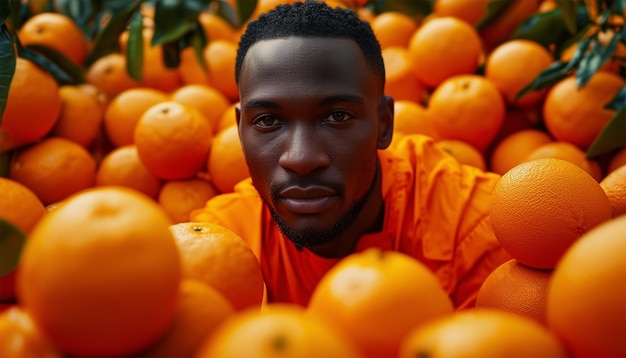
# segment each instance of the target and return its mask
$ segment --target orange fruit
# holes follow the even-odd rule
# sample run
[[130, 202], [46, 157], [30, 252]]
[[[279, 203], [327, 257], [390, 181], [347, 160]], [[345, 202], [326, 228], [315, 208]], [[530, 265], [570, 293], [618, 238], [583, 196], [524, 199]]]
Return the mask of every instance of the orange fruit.
[[509, 170], [525, 161], [531, 152], [544, 144], [554, 141], [545, 131], [530, 128], [530, 129], [521, 130], [513, 133], [505, 137], [496, 144], [490, 155], [490, 162], [489, 166], [491, 171], [502, 175]]
[[79, 85], [65, 85], [60, 87], [59, 92], [61, 98], [62, 106], [59, 117], [55, 125], [49, 135], [65, 138], [73, 141], [87, 148], [94, 143], [101, 129], [104, 113], [106, 106], [106, 98], [103, 93], [97, 96], [98, 91], [96, 86], [94, 92], [89, 92]]
[[208, 71], [211, 84], [231, 101], [237, 101], [239, 97], [237, 85], [234, 74], [235, 63], [237, 51], [237, 45], [230, 41], [220, 40], [216, 40], [209, 43], [205, 48], [203, 52], [204, 58]]
[[[501, 12], [487, 25], [479, 30], [479, 34], [482, 41], [485, 52], [490, 53], [496, 47], [502, 43], [510, 39], [514, 32], [523, 22], [536, 13], [539, 7], [539, 0], [509, 0], [509, 5]], [[487, 0], [487, 7], [492, 2], [496, 2], [501, 0]]]
[[200, 85], [211, 86], [211, 80], [208, 73], [208, 69], [202, 67], [193, 47], [184, 47], [180, 53], [180, 62], [177, 69], [181, 78], [183, 85], [198, 84]]
[[482, 49], [481, 41], [476, 30], [465, 21], [452, 17], [443, 17], [441, 18], [434, 18], [425, 23], [415, 31], [408, 46], [409, 56], [413, 70], [419, 80], [428, 87], [434, 88], [451, 76], [463, 74], [472, 74], [477, 70]]
[[134, 138], [140, 160], [151, 173], [160, 178], [170, 180], [186, 179], [194, 176], [206, 166], [206, 162], [212, 143], [212, 127], [197, 109], [172, 101], [167, 101], [153, 106], [146, 110], [140, 118], [135, 127]]
[[516, 259], [512, 259], [495, 268], [486, 278], [479, 289], [475, 307], [490, 308], [509, 312], [530, 318], [543, 325], [546, 324], [546, 308], [547, 287], [552, 274], [552, 270], [542, 270], [529, 267], [520, 263]]
[[626, 347], [623, 340], [626, 335], [626, 285], [623, 284], [626, 271], [626, 262], [623, 258], [623, 254], [626, 250], [626, 216], [622, 215], [599, 225], [585, 234], [569, 248], [556, 267], [548, 287], [547, 306], [547, 323], [549, 328], [559, 336], [573, 356], [582, 357], [626, 357]]
[[610, 173], [623, 165], [626, 165], [626, 145], [611, 154], [607, 167], [607, 172], [606, 170], [607, 175], [610, 174]]
[[214, 136], [211, 150], [208, 157], [207, 166], [211, 181], [218, 190], [222, 193], [232, 192], [237, 183], [249, 177], [249, 172], [241, 145], [237, 126], [234, 125], [220, 131]]
[[206, 35], [208, 42], [219, 40], [224, 40], [234, 42], [238, 41], [235, 35], [235, 28], [227, 21], [223, 18], [211, 12], [203, 11], [198, 16], [198, 21], [202, 27]]
[[170, 228], [180, 252], [182, 263], [183, 277], [198, 280], [215, 288], [229, 300], [238, 311], [247, 308], [253, 308], [258, 311], [263, 300], [264, 282], [259, 262], [246, 241], [228, 229], [219, 225], [208, 223], [184, 222], [183, 223], [173, 224]]
[[239, 104], [239, 102], [231, 104], [223, 113], [219, 121], [217, 128], [216, 134], [225, 129], [234, 125], [235, 126], [237, 125], [236, 118], [236, 108]]
[[461, 164], [472, 166], [484, 171], [486, 170], [486, 166], [484, 158], [480, 151], [471, 145], [461, 140], [447, 139], [441, 139], [436, 142], [435, 146], [443, 150], [452, 156]]
[[435, 129], [441, 139], [456, 139], [465, 141], [482, 151], [493, 141], [503, 124], [506, 112], [505, 101], [496, 86], [489, 80], [484, 77], [476, 75], [459, 75], [447, 79], [436, 88], [431, 95], [427, 106], [428, 114]]
[[525, 161], [544, 158], [555, 158], [565, 160], [577, 165], [583, 169], [599, 182], [603, 176], [599, 163], [593, 159], [588, 159], [584, 151], [578, 147], [571, 143], [563, 141], [551, 141], [537, 147], [526, 156]]
[[452, 313], [453, 309], [452, 302], [432, 272], [418, 261], [402, 253], [371, 248], [361, 252], [352, 254], [344, 258], [323, 276], [314, 291], [308, 306], [310, 314], [319, 317], [334, 327], [349, 339], [359, 350], [362, 355], [376, 357], [396, 355], [401, 340], [412, 328], [429, 320]]
[[514, 39], [503, 43], [497, 47], [487, 56], [484, 70], [486, 78], [490, 79], [503, 94], [508, 104], [523, 107], [530, 107], [536, 105], [541, 102], [547, 93], [547, 89], [529, 92], [517, 99], [519, 91], [534, 80], [539, 74], [553, 63], [554, 59], [549, 51], [537, 42], [523, 39]]
[[483, 308], [476, 308], [456, 312], [417, 327], [406, 336], [401, 345], [399, 357], [404, 358], [415, 357], [450, 358], [473, 357], [568, 357], [567, 351], [555, 335], [542, 325], [528, 318], [505, 311]]
[[487, 0], [434, 0], [433, 5], [433, 13], [438, 17], [454, 17], [465, 21], [472, 26], [476, 25], [487, 13]]
[[385, 66], [386, 73], [385, 88], [385, 93], [391, 96], [396, 100], [410, 100], [422, 104], [426, 97], [426, 91], [425, 86], [420, 83], [416, 75], [413, 73], [409, 59], [408, 51], [405, 47], [391, 46], [382, 50], [382, 55]]
[[26, 46], [31, 45], [38, 45], [50, 48], [64, 55], [78, 65], [82, 65], [88, 52], [88, 41], [86, 37], [73, 19], [61, 13], [55, 12], [42, 12], [29, 18], [23, 23], [18, 32], [18, 37], [22, 45]]
[[27, 357], [58, 358], [62, 357], [61, 353], [56, 350], [33, 321], [28, 313], [21, 306], [15, 305], [0, 313], [0, 356], [7, 358]]
[[214, 134], [216, 133], [221, 117], [231, 104], [227, 98], [220, 92], [212, 87], [199, 84], [190, 84], [179, 88], [170, 94], [170, 99], [177, 102], [193, 107], [200, 111], [211, 126]]
[[407, 100], [398, 100], [394, 102], [394, 133], [411, 134], [421, 134], [429, 136], [433, 138], [437, 138], [437, 134], [428, 116], [428, 113], [425, 107], [415, 102]]
[[418, 29], [418, 24], [415, 19], [404, 13], [397, 11], [386, 11], [377, 15], [371, 20], [370, 25], [382, 49], [384, 49], [393, 46], [407, 48], [413, 33]]
[[246, 310], [232, 316], [216, 330], [214, 334], [206, 340], [196, 355], [197, 358], [259, 357], [274, 358], [283, 357], [315, 358], [322, 357], [358, 357], [354, 347], [344, 339], [333, 331], [332, 327], [310, 315], [306, 314], [305, 309], [296, 305], [275, 303], [267, 305], [265, 309], [260, 313], [255, 310]]
[[[163, 45], [157, 45], [153, 46], [151, 42], [154, 32], [154, 26], [146, 26], [145, 23], [142, 31], [143, 37], [143, 54], [141, 70], [141, 82], [142, 86], [156, 89], [165, 92], [170, 92], [181, 86], [183, 82], [179, 72], [176, 68], [170, 68], [166, 67], [163, 57]], [[130, 31], [126, 30], [120, 36], [119, 42], [123, 54], [126, 54], [127, 44]], [[147, 23], [153, 22], [145, 17]]]
[[190, 213], [196, 209], [203, 208], [207, 201], [218, 193], [217, 189], [207, 180], [196, 178], [182, 180], [171, 180], [164, 183], [158, 195], [157, 201], [168, 214], [173, 223], [178, 223], [190, 221]]
[[33, 228], [46, 212], [45, 207], [33, 191], [26, 186], [19, 182], [10, 178], [0, 177], [0, 219], [4, 219], [18, 228], [26, 234], [30, 233]]
[[[18, 182], [8, 178], [0, 177], [0, 218], [7, 221], [19, 229], [25, 234], [28, 235], [41, 218], [46, 214], [46, 209], [38, 197], [29, 188]], [[0, 277], [0, 302], [5, 302], [15, 299], [15, 279], [16, 269], [9, 273]], [[5, 233], [0, 232], [0, 237], [3, 237]]]
[[11, 159], [9, 177], [25, 185], [35, 193], [45, 206], [61, 200], [81, 190], [94, 186], [96, 173], [96, 164], [94, 159], [88, 151], [80, 145], [67, 139], [55, 137], [49, 137], [44, 140], [15, 152]]
[[626, 213], [626, 164], [612, 171], [600, 181], [600, 185], [606, 194], [611, 205], [612, 213], [612, 217], [617, 217]]
[[103, 158], [97, 170], [95, 182], [95, 186], [121, 186], [134, 189], [156, 200], [163, 184], [163, 181], [148, 171], [140, 159], [135, 145], [125, 145], [114, 149]]
[[18, 299], [53, 344], [65, 354], [83, 356], [118, 356], [135, 354], [153, 344], [167, 329], [173, 321], [179, 296], [179, 287], [181, 279], [181, 263], [177, 248], [169, 228], [169, 218], [155, 202], [137, 191], [121, 187], [100, 187], [90, 189], [72, 196], [43, 218], [33, 231], [22, 253], [20, 272], [18, 276]]
[[611, 208], [608, 198], [596, 180], [578, 166], [568, 161], [552, 158], [542, 158], [523, 163], [513, 168], [504, 174], [494, 188], [492, 205], [490, 212], [492, 227], [497, 239], [509, 254], [523, 264], [540, 269], [552, 269], [568, 248], [585, 233], [597, 225], [611, 218]]
[[574, 76], [570, 76], [556, 83], [547, 93], [543, 107], [544, 122], [548, 130], [557, 140], [566, 141], [585, 149], [589, 147], [605, 126], [615, 114], [615, 110], [604, 108], [622, 87], [626, 85], [626, 81], [616, 74], [605, 72], [596, 72], [582, 88], [579, 87]]
[[0, 152], [10, 150], [26, 144], [32, 143], [46, 136], [57, 122], [61, 109], [61, 98], [59, 92], [59, 87], [52, 75], [28, 60], [18, 57], [13, 77], [9, 86], [9, 90], [5, 108], [0, 126]]
[[223, 322], [236, 311], [230, 302], [214, 288], [196, 280], [188, 279], [183, 279], [180, 288], [180, 299], [174, 320], [165, 334], [141, 356], [144, 357], [194, 357], [204, 340], [212, 334], [219, 326]]
[[111, 100], [104, 114], [103, 122], [105, 131], [109, 140], [116, 146], [130, 145], [134, 143], [134, 131], [137, 123], [144, 112], [151, 107], [159, 103], [165, 102], [169, 100], [168, 95], [164, 92], [155, 89], [142, 87], [143, 88], [133, 88], [125, 90]]
[[87, 82], [96, 86], [104, 92], [108, 96], [112, 98], [126, 90], [133, 88], [140, 87], [140, 83], [130, 77], [127, 71], [126, 58], [123, 54], [116, 52], [101, 56], [88, 66], [85, 73], [85, 78]]

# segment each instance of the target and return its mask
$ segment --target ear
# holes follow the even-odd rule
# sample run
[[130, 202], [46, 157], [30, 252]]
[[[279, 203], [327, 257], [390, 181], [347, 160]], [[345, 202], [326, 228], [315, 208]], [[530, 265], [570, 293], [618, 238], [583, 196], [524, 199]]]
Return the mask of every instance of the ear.
[[382, 96], [380, 101], [378, 111], [379, 119], [378, 149], [386, 149], [390, 144], [392, 140], [393, 135], [394, 119], [394, 99], [390, 96]]

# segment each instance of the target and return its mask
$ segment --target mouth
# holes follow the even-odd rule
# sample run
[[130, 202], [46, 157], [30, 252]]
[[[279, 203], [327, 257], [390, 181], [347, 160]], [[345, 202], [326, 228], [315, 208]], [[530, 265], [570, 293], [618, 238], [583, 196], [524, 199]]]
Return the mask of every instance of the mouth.
[[314, 214], [319, 213], [327, 209], [337, 197], [336, 191], [330, 188], [316, 186], [306, 187], [307, 188], [297, 187], [288, 187], [279, 193], [279, 201], [290, 211], [297, 214]]

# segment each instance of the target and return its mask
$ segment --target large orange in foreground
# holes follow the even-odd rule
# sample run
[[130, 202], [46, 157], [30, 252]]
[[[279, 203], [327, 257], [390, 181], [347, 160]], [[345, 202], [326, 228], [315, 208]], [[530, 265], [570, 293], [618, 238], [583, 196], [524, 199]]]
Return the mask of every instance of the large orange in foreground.
[[450, 299], [433, 273], [418, 261], [402, 253], [375, 249], [370, 249], [344, 258], [323, 277], [316, 288], [309, 303], [308, 309], [311, 314], [320, 317], [336, 328], [352, 341], [365, 357], [380, 357], [395, 356], [401, 340], [412, 328], [428, 320], [452, 313], [453, 307]]
[[401, 345], [399, 358], [421, 357], [438, 358], [485, 357], [527, 358], [531, 357], [562, 358], [568, 357], [564, 347], [555, 335], [542, 325], [528, 318], [508, 312], [493, 309], [481, 308], [475, 308], [453, 313], [431, 321], [417, 327], [406, 336]]
[[565, 160], [553, 158], [543, 158], [525, 162], [514, 167], [504, 174], [494, 188], [492, 206], [490, 211], [492, 226], [497, 239], [509, 254], [523, 264], [540, 269], [552, 269], [568, 248], [586, 232], [601, 223], [611, 218], [611, 209], [609, 200], [598, 182], [584, 170], [577, 165]]
[[134, 354], [148, 347], [158, 339], [173, 321], [177, 306], [181, 276], [180, 257], [174, 240], [169, 230], [169, 219], [160, 207], [150, 198], [132, 189], [117, 187], [99, 187], [81, 192], [68, 198], [39, 222], [33, 231], [23, 251], [18, 279], [18, 300], [49, 339], [63, 354], [79, 356], [117, 356]]
[[626, 216], [623, 215], [604, 223], [588, 232], [567, 251], [555, 269], [548, 289], [547, 302], [547, 326], [559, 335], [573, 355], [579, 357], [626, 357], [626, 340], [626, 261], [623, 256], [626, 251]]

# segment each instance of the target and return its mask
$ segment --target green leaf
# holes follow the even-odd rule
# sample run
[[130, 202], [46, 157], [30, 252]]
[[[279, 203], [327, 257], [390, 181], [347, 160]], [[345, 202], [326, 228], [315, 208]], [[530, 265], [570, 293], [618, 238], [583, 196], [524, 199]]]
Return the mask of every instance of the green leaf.
[[180, 63], [180, 53], [181, 47], [180, 43], [184, 41], [184, 39], [179, 39], [181, 40], [166, 43], [162, 44], [163, 54], [163, 62], [167, 68], [177, 68]]
[[579, 4], [579, 0], [557, 0], [557, 5], [560, 10], [561, 14], [565, 27], [569, 32], [571, 34], [575, 34], [577, 30], [577, 9]]
[[434, 0], [371, 0], [375, 15], [383, 12], [392, 11], [402, 12], [412, 17], [424, 17], [432, 12]]
[[476, 29], [480, 30], [488, 25], [492, 22], [508, 7], [514, 3], [513, 1], [489, 1], [487, 4], [487, 12], [485, 16], [476, 24]]
[[241, 20], [237, 11], [228, 1], [222, 0], [216, 0], [217, 6], [216, 14], [224, 19], [232, 26], [236, 28], [240, 28], [243, 24], [242, 20]]
[[90, 0], [54, 0], [55, 7], [62, 13], [69, 17], [82, 29], [86, 29], [90, 21], [100, 9], [99, 8], [99, 2]]
[[13, 272], [18, 265], [23, 247], [26, 241], [26, 234], [18, 228], [4, 219], [0, 219], [0, 276], [3, 276]]
[[614, 36], [606, 47], [604, 47], [598, 42], [597, 38], [592, 39], [591, 51], [583, 55], [576, 72], [576, 80], [579, 87], [583, 87], [591, 78], [613, 54], [620, 36], [619, 33]]
[[511, 37], [514, 39], [527, 39], [538, 43], [547, 48], [552, 44], [557, 43], [562, 36], [566, 29], [561, 13], [558, 9], [543, 13], [539, 13], [530, 17], [521, 24], [516, 30]]
[[546, 69], [539, 74], [534, 80], [523, 88], [517, 93], [516, 98], [519, 98], [525, 94], [531, 91], [536, 91], [544, 89], [549, 87], [568, 76], [570, 72], [566, 71], [567, 63], [565, 62], [556, 61]]
[[126, 63], [127, 71], [130, 77], [140, 82], [142, 81], [143, 50], [144, 43], [143, 34], [143, 18], [140, 11], [135, 12], [130, 21], [129, 30], [129, 36], [126, 51]]
[[0, 177], [5, 177], [5, 178], [9, 177], [10, 167], [12, 155], [16, 152], [14, 151], [3, 151], [5, 152], [0, 152]]
[[565, 70], [567, 71], [571, 71], [579, 65], [591, 43], [593, 37], [589, 37], [581, 40], [578, 42], [577, 47]]
[[623, 107], [617, 111], [611, 120], [605, 126], [599, 135], [587, 150], [586, 153], [587, 158], [591, 158], [596, 157], [622, 147], [626, 144], [626, 107]]
[[249, 20], [251, 16], [254, 12], [257, 6], [257, 0], [236, 0], [236, 6], [238, 11], [238, 15], [240, 24], [238, 27], [241, 27], [245, 22]]
[[187, 39], [187, 44], [191, 46], [194, 50], [197, 61], [200, 65], [204, 71], [208, 71], [204, 57], [203, 52], [207, 42], [206, 34], [202, 28], [202, 27], [198, 25], [195, 30], [189, 33]]
[[16, 55], [14, 51], [13, 42], [11, 35], [5, 23], [0, 26], [0, 63], [4, 64], [0, 68], [0, 125], [2, 121], [2, 116], [6, 107], [10, 85], [15, 71], [16, 63]]
[[154, 46], [182, 39], [185, 34], [193, 29], [196, 25], [199, 12], [195, 7], [187, 8], [184, 2], [176, 0], [162, 0], [156, 3], [155, 14], [155, 30], [150, 44]]
[[[47, 63], [42, 63], [43, 67], [52, 73], [59, 84], [77, 84], [85, 82], [84, 73], [84, 68], [78, 65], [61, 53], [56, 50], [46, 46], [38, 45], [27, 45], [25, 49], [36, 53], [41, 56], [45, 57], [48, 61], [55, 65], [58, 70], [55, 69]], [[61, 71], [63, 73], [59, 76], [57, 71]]]
[[[131, 18], [136, 11], [138, 11], [141, 4], [141, 0], [134, 0], [125, 7], [115, 12], [111, 12], [112, 18], [109, 20], [104, 28], [97, 33], [95, 40], [94, 47], [87, 57], [86, 62], [87, 67], [96, 60], [101, 57], [115, 51], [119, 48], [119, 44], [118, 40], [121, 33], [125, 31]], [[107, 11], [111, 11], [109, 8]]]
[[[73, 83], [73, 78], [67, 73], [58, 65], [45, 56], [41, 53], [33, 50], [39, 48], [44, 47], [42, 46], [31, 45], [27, 47], [23, 47], [18, 43], [18, 54], [19, 56], [31, 61], [41, 67], [52, 75], [58, 83]], [[55, 50], [49, 49], [50, 52]]]

